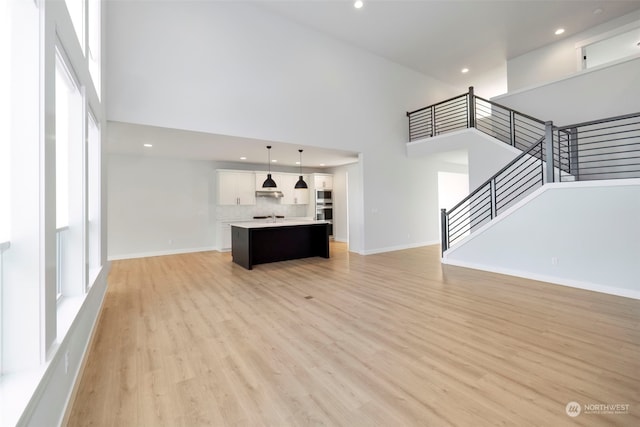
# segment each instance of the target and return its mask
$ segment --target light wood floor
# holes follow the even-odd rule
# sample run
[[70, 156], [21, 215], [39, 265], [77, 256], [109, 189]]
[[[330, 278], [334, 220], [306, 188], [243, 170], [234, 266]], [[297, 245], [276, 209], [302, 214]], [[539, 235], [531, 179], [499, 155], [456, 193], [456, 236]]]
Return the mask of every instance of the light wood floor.
[[[331, 260], [316, 258], [261, 265], [250, 272], [232, 263], [230, 253], [209, 252], [113, 262], [102, 316], [70, 417], [70, 426], [310, 426], [640, 426], [640, 301], [449, 266], [440, 266], [438, 246], [365, 256], [348, 253], [344, 244], [334, 243]], [[583, 404], [629, 404], [628, 414], [584, 414], [570, 419], [564, 408], [571, 400]]]

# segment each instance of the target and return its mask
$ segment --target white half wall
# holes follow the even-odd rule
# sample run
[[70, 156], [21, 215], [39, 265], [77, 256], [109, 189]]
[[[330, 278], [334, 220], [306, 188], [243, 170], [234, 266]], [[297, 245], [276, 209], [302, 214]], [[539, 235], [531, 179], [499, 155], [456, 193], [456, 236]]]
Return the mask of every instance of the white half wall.
[[498, 103], [545, 121], [551, 120], [557, 126], [576, 124], [582, 122], [638, 112], [640, 111], [640, 55], [635, 58], [618, 62], [612, 65], [605, 65], [580, 72], [565, 78], [542, 85], [496, 97], [491, 100]]
[[350, 233], [355, 232], [363, 252], [438, 240], [437, 223], [425, 225], [424, 200], [416, 210], [415, 204], [430, 187], [436, 193], [436, 181], [408, 186], [407, 182], [427, 174], [424, 162], [407, 159], [404, 146], [408, 131], [405, 113], [460, 93], [458, 89], [284, 19], [263, 9], [241, 2], [180, 2], [146, 1], [142, 2], [107, 2], [108, 40], [108, 119], [118, 121], [346, 150], [362, 153], [360, 165], [362, 181], [356, 186], [361, 193], [362, 209], [349, 211]]
[[640, 298], [640, 203], [640, 179], [610, 181], [548, 184], [446, 252], [443, 258], [443, 263], [490, 271], [634, 298]]

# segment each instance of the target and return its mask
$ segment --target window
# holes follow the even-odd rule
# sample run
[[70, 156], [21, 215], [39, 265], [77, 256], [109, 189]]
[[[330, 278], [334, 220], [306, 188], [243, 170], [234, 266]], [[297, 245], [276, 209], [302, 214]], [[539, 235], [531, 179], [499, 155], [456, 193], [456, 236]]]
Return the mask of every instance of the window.
[[640, 22], [635, 22], [617, 29], [581, 42], [576, 45], [582, 59], [582, 69], [588, 69], [612, 62], [640, 55]]
[[87, 199], [88, 221], [88, 226], [87, 228], [89, 279], [87, 283], [87, 289], [93, 283], [101, 266], [101, 155], [101, 139], [99, 126], [93, 115], [89, 113], [88, 122], [87, 155], [88, 183]]
[[85, 9], [84, 5], [86, 0], [65, 0], [66, 5], [77, 37], [84, 52], [85, 42], [85, 18], [84, 20], [85, 13]]
[[9, 241], [10, 233], [9, 229], [10, 225], [10, 111], [11, 93], [9, 57], [10, 59], [10, 21], [8, 18], [9, 13], [7, 0], [0, 0], [0, 93], [3, 94], [0, 98], [0, 244]]
[[78, 295], [84, 292], [84, 264], [85, 260], [84, 237], [85, 230], [84, 187], [85, 183], [84, 170], [84, 98], [73, 72], [69, 66], [63, 49], [58, 47], [56, 54], [55, 102], [56, 106], [55, 118], [56, 130], [55, 156], [56, 162], [56, 228], [57, 250], [57, 297]]
[[99, 99], [101, 95], [101, 0], [88, 0], [88, 47], [89, 69], [92, 80]]

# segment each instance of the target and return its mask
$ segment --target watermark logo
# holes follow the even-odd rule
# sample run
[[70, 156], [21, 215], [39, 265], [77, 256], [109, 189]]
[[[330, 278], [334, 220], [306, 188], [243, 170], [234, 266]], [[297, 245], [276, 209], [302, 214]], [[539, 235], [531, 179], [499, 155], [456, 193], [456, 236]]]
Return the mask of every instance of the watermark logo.
[[565, 410], [566, 414], [570, 417], [576, 417], [580, 414], [582, 410], [581, 406], [578, 402], [572, 401], [566, 404]]
[[629, 414], [630, 403], [586, 403], [582, 404], [572, 401], [566, 404], [565, 411], [569, 417], [576, 417], [581, 414], [586, 415], [592, 414], [607, 415], [622, 415]]

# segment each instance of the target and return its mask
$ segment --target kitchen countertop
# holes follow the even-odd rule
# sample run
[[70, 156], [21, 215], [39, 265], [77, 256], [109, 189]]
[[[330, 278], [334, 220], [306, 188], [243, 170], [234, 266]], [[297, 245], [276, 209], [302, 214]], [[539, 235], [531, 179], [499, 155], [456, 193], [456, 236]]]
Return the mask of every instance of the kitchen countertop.
[[329, 221], [322, 220], [304, 219], [288, 219], [277, 219], [274, 223], [272, 219], [255, 220], [249, 221], [235, 222], [231, 222], [229, 225], [242, 228], [263, 228], [274, 227], [291, 226], [302, 225], [325, 224], [329, 223]]

